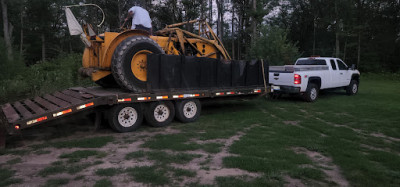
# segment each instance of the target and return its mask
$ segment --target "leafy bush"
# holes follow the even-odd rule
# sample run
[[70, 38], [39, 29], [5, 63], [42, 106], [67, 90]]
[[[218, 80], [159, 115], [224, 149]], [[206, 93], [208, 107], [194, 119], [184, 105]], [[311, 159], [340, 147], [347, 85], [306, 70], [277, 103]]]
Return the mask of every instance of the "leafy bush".
[[[81, 66], [81, 54], [63, 54], [57, 58], [49, 61], [39, 62], [36, 64], [29, 67], [21, 66], [20, 67], [18, 59], [14, 59], [15, 63], [2, 64], [1, 70], [4, 75], [0, 77], [0, 103], [8, 102], [27, 97], [32, 97], [46, 93], [50, 93], [62, 89], [75, 86], [87, 86], [93, 84], [91, 80], [79, 78], [78, 70]], [[6, 57], [4, 53], [1, 53], [0, 58]]]
[[287, 36], [287, 31], [277, 27], [263, 26], [261, 29], [261, 35], [252, 46], [251, 51], [250, 49], [250, 54], [252, 58], [262, 59], [266, 59], [272, 65], [276, 65], [293, 64], [296, 59], [300, 56], [298, 49], [295, 43], [290, 42]]

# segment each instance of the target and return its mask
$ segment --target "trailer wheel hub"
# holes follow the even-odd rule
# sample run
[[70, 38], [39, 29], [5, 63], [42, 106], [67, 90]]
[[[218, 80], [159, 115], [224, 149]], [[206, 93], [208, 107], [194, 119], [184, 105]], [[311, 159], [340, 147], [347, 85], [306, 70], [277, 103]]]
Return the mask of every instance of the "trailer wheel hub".
[[138, 118], [138, 116], [137, 112], [134, 108], [130, 107], [125, 107], [119, 112], [118, 117], [118, 122], [119, 122], [121, 126], [126, 127], [130, 127], [135, 124]]
[[169, 109], [166, 105], [162, 104], [161, 104], [157, 106], [154, 111], [154, 115], [155, 119], [159, 122], [163, 122], [169, 118], [170, 113]]
[[192, 118], [196, 115], [197, 111], [197, 107], [195, 103], [192, 101], [190, 101], [186, 103], [183, 108], [184, 114], [185, 117], [188, 118]]

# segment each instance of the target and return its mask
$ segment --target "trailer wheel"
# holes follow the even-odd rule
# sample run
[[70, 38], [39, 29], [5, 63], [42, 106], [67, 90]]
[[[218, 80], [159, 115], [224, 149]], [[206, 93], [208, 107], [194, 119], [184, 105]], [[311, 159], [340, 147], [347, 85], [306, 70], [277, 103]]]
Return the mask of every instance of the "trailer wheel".
[[303, 96], [304, 100], [308, 102], [314, 102], [318, 97], [319, 93], [319, 89], [317, 85], [313, 83], [309, 83], [307, 87], [307, 89]]
[[120, 104], [122, 105], [117, 105], [110, 109], [109, 114], [109, 123], [112, 129], [116, 130], [115, 131], [123, 133], [124, 132], [130, 132], [135, 130], [139, 128], [142, 123], [143, 119], [143, 112], [141, 108], [140, 104]]
[[174, 106], [171, 101], [161, 101], [157, 102], [152, 102], [147, 105], [145, 112], [145, 117], [148, 124], [155, 127], [163, 127], [169, 125], [172, 121], [175, 115], [175, 111]]
[[358, 90], [358, 81], [354, 80], [351, 80], [350, 84], [348, 84], [350, 85], [346, 87], [346, 91], [347, 95], [353, 95], [357, 94]]
[[182, 100], [176, 101], [175, 107], [176, 111], [176, 118], [180, 121], [184, 123], [194, 122], [195, 121], [199, 118], [201, 111], [201, 105], [199, 100], [197, 99], [188, 99], [186, 100]]

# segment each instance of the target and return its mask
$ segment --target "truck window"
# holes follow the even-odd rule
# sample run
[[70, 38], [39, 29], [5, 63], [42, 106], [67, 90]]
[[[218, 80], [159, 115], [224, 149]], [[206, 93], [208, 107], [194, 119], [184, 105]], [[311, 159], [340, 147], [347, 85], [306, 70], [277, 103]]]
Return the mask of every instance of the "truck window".
[[338, 66], [340, 71], [341, 70], [347, 70], [348, 69], [347, 66], [343, 63], [345, 62], [340, 61], [342, 60], [337, 60]]
[[325, 60], [317, 59], [301, 59], [303, 60], [298, 60], [296, 64], [297, 65], [327, 65]]
[[335, 63], [333, 59], [331, 61], [330, 59], [330, 63], [331, 65], [333, 70], [336, 70], [337, 68]]

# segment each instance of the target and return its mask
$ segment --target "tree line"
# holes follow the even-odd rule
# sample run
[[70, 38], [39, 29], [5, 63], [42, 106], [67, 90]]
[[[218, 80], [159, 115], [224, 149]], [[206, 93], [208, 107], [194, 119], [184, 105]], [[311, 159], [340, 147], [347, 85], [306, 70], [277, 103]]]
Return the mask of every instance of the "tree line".
[[[107, 31], [117, 31], [123, 22], [129, 8], [137, 3], [149, 11], [153, 21], [153, 30], [158, 30], [169, 24], [198, 19], [207, 19], [223, 42], [231, 56], [235, 59], [262, 58], [269, 60], [271, 64], [292, 64], [297, 57], [314, 55], [340, 57], [349, 64], [356, 64], [362, 71], [389, 72], [399, 72], [400, 44], [400, 0], [135, 0], [60, 0], [56, 1], [48, 0], [1, 0], [1, 27], [0, 50], [0, 58], [10, 60], [21, 59], [27, 66], [56, 57], [61, 54], [82, 53], [83, 46], [77, 37], [69, 35], [64, 13], [63, 6], [82, 3], [93, 3], [102, 7], [106, 15], [105, 24], [96, 30], [101, 33]], [[97, 9], [92, 7], [71, 8], [78, 20], [83, 20], [94, 25], [101, 20], [101, 12]], [[185, 28], [192, 31], [196, 28]]]

